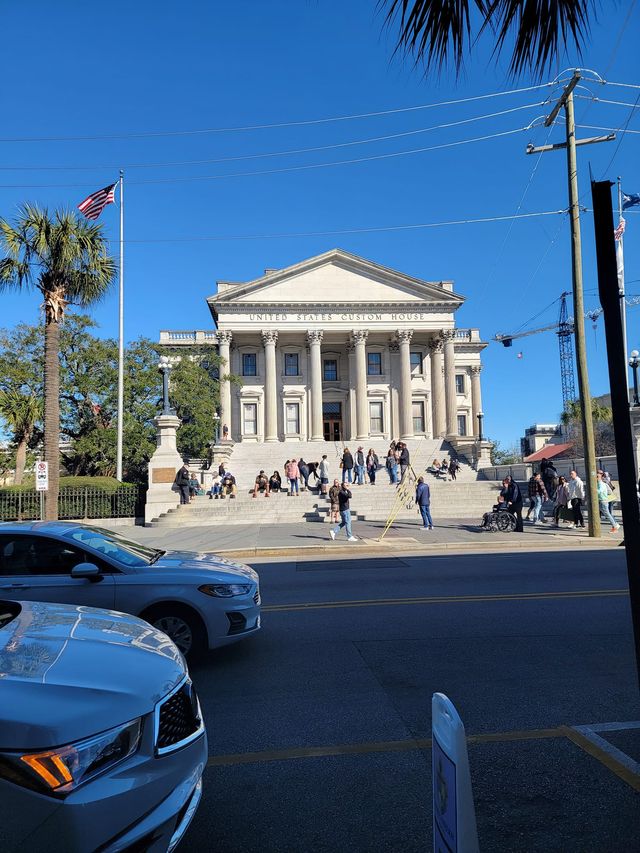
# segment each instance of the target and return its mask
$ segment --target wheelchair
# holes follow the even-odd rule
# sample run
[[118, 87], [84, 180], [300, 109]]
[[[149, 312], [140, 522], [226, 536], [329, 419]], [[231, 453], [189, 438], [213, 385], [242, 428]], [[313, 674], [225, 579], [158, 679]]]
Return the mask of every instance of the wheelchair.
[[516, 519], [514, 515], [505, 509], [499, 509], [484, 514], [481, 527], [484, 531], [491, 532], [514, 532], [516, 525]]

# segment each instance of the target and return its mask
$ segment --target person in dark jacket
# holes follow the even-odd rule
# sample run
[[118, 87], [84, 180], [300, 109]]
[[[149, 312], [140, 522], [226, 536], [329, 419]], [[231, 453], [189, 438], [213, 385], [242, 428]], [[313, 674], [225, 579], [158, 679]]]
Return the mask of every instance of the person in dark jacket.
[[345, 447], [342, 458], [342, 482], [345, 483], [348, 479], [348, 483], [352, 483], [352, 474], [354, 466], [354, 461], [353, 456], [347, 447]]
[[523, 525], [522, 512], [523, 500], [520, 488], [513, 478], [509, 476], [503, 480], [503, 488], [500, 494], [504, 497], [507, 510], [515, 516], [516, 522], [515, 532], [523, 532]]
[[375, 485], [376, 474], [379, 464], [378, 456], [371, 447], [366, 457], [366, 468], [369, 479], [371, 485]]
[[421, 514], [423, 523], [422, 530], [433, 530], [433, 523], [430, 511], [430, 490], [429, 485], [425, 482], [422, 476], [418, 478], [415, 500]]
[[356, 452], [355, 460], [354, 480], [354, 484], [363, 485], [364, 483], [365, 458], [362, 446], [359, 446]]
[[178, 471], [174, 481], [180, 494], [180, 504], [188, 504], [190, 501], [190, 474], [185, 464]]
[[399, 462], [400, 462], [400, 481], [404, 478], [405, 471], [406, 471], [410, 463], [410, 456], [408, 448], [406, 443], [401, 443], [401, 450]]
[[308, 482], [310, 473], [308, 464], [304, 460], [302, 457], [298, 461], [298, 468], [301, 480], [302, 480], [302, 492], [309, 489]]
[[352, 534], [351, 522], [350, 501], [352, 497], [352, 493], [347, 487], [346, 483], [342, 482], [338, 495], [339, 509], [341, 521], [337, 526], [329, 531], [331, 539], [335, 540], [337, 534], [344, 526], [348, 542], [352, 542], [359, 541]]

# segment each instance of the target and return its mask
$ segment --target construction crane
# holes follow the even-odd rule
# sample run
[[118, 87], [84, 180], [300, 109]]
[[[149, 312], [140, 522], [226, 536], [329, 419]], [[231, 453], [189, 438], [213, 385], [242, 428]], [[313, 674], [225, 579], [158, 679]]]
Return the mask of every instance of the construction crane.
[[558, 322], [539, 328], [511, 334], [495, 334], [494, 340], [503, 344], [504, 347], [511, 347], [514, 340], [547, 331], [555, 331], [558, 336], [559, 346], [561, 381], [562, 389], [563, 411], [567, 411], [570, 403], [576, 399], [575, 383], [574, 354], [572, 336], [574, 332], [574, 323], [573, 318], [568, 316], [567, 297], [571, 294], [567, 290], [560, 295], [560, 309]]

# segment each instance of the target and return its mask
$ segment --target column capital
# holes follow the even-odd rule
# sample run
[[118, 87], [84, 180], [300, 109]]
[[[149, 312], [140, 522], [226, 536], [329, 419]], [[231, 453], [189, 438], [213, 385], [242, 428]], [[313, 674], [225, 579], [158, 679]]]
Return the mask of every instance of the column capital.
[[399, 343], [397, 339], [394, 338], [389, 341], [389, 348], [390, 352], [395, 353], [399, 352]]
[[368, 330], [353, 330], [351, 334], [351, 339], [355, 345], [366, 344], [367, 339], [369, 334]]
[[413, 335], [413, 330], [409, 329], [405, 329], [401, 330], [396, 330], [396, 337], [400, 344], [405, 343], [410, 343]]
[[307, 330], [307, 340], [310, 345], [317, 344], [321, 344], [324, 334], [323, 330]]
[[472, 376], [476, 376], [480, 375], [483, 365], [479, 364], [481, 365], [472, 365], [469, 369], [469, 371]]
[[278, 338], [278, 332], [274, 330], [262, 330], [261, 335], [263, 344], [266, 346], [271, 344], [276, 345]]
[[346, 351], [348, 355], [352, 355], [355, 351], [355, 344], [353, 340], [349, 339], [346, 344]]
[[456, 329], [450, 329], [446, 330], [442, 329], [439, 334], [445, 343], [453, 342], [456, 336]]
[[428, 346], [432, 353], [443, 353], [443, 340], [438, 337], [434, 337], [430, 339]]
[[233, 335], [231, 331], [225, 330], [218, 330], [216, 334], [217, 338], [218, 344], [228, 344], [230, 345], [233, 339]]

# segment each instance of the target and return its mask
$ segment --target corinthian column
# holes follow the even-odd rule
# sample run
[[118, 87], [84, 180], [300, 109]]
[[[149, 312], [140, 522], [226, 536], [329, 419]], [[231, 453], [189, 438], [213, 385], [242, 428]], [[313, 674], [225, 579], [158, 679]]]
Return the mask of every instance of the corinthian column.
[[307, 331], [307, 339], [310, 349], [310, 370], [311, 392], [311, 441], [323, 441], [322, 396], [321, 344], [323, 337], [323, 330]]
[[230, 362], [230, 347], [232, 340], [232, 333], [229, 331], [217, 331], [217, 338], [219, 350], [219, 355], [222, 361], [219, 368], [220, 419], [220, 435], [224, 437], [224, 426], [228, 427], [228, 437], [230, 440], [232, 436], [231, 409], [231, 390], [229, 378], [227, 378], [231, 371]]
[[444, 437], [446, 430], [445, 399], [445, 391], [443, 379], [443, 341], [438, 337], [430, 339], [429, 346], [431, 355], [430, 359], [431, 365], [431, 386], [432, 408], [433, 438], [440, 438]]
[[400, 396], [399, 403], [401, 439], [406, 439], [413, 438], [412, 393], [410, 355], [410, 344], [413, 334], [413, 330], [398, 330], [396, 334], [399, 342], [400, 352]]
[[356, 375], [356, 408], [357, 440], [363, 440], [368, 438], [369, 434], [368, 402], [367, 393], [366, 360], [366, 343], [368, 335], [368, 330], [353, 330], [352, 337], [355, 347]]
[[277, 425], [277, 395], [276, 362], [275, 348], [278, 337], [278, 331], [267, 330], [262, 332], [262, 338], [265, 354], [265, 442], [274, 442], [278, 440]]
[[455, 376], [455, 347], [454, 343], [455, 335], [455, 330], [442, 330], [441, 333], [444, 343], [445, 398], [446, 410], [446, 433], [448, 437], [455, 437], [457, 434], [457, 406]]
[[475, 365], [470, 368], [471, 378], [472, 412], [472, 418], [473, 422], [471, 432], [474, 436], [479, 437], [479, 426], [478, 415], [482, 410], [480, 375], [482, 369], [482, 365]]

